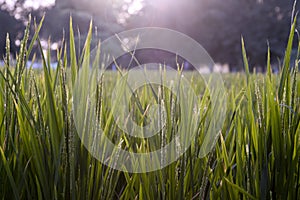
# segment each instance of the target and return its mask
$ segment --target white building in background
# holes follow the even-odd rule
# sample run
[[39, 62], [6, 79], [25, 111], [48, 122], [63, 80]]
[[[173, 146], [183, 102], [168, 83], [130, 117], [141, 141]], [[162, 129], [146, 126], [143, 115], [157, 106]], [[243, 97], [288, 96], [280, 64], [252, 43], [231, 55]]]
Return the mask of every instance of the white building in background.
[[223, 64], [223, 65], [219, 63], [216, 63], [213, 68], [213, 72], [222, 73], [228, 73], [230, 72], [229, 65], [227, 64]]

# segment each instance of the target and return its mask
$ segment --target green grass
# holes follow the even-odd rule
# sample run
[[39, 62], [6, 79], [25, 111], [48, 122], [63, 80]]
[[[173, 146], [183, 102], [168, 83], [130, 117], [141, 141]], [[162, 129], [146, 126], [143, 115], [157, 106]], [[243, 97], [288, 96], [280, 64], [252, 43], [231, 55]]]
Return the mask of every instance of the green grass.
[[[89, 44], [92, 36], [90, 31], [82, 55], [77, 55], [72, 28], [70, 34], [70, 44], [65, 43], [57, 53], [58, 65], [56, 70], [50, 69], [49, 60], [43, 59], [43, 70], [39, 71], [24, 68], [34, 43], [39, 41], [38, 33], [42, 23], [35, 25], [36, 31], [32, 41], [28, 42], [29, 28], [26, 29], [18, 56], [16, 67], [10, 65], [9, 38], [7, 40], [6, 64], [0, 71], [0, 199], [173, 199], [300, 199], [300, 83], [297, 61], [294, 69], [289, 66], [296, 21], [292, 26], [284, 63], [280, 74], [276, 75], [271, 73], [270, 54], [267, 58], [268, 74], [250, 74], [244, 42], [242, 42], [246, 74], [232, 74], [223, 76], [227, 94], [227, 109], [225, 121], [215, 147], [207, 156], [200, 158], [199, 153], [210, 115], [203, 115], [198, 123], [197, 136], [194, 144], [175, 162], [161, 170], [145, 173], [131, 173], [114, 170], [102, 164], [90, 155], [78, 137], [74, 119], [72, 96], [79, 68], [83, 63], [88, 61], [90, 55]], [[125, 71], [119, 71], [118, 73], [110, 72], [106, 73], [95, 86], [97, 90], [95, 111], [106, 134], [117, 144], [122, 140], [126, 141], [122, 147], [134, 151], [150, 151], [146, 140], [126, 136], [117, 126], [113, 119], [110, 92]], [[161, 95], [158, 88], [144, 87], [138, 91], [138, 99], [132, 99], [133, 110], [137, 113], [159, 98], [166, 108], [168, 121], [165, 130], [169, 135], [176, 134], [176, 126], [180, 117], [180, 112], [174, 108], [171, 115], [172, 101], [175, 97], [167, 90], [161, 87]], [[203, 93], [205, 86], [202, 80], [193, 73], [188, 73], [196, 94]], [[201, 98], [198, 103], [201, 108], [211, 109], [209, 98]], [[135, 120], [142, 125], [147, 122], [144, 116], [137, 114]], [[70, 47], [69, 64], [67, 57], [67, 45]], [[164, 143], [157, 137], [155, 142]], [[131, 144], [138, 144], [136, 148]]]

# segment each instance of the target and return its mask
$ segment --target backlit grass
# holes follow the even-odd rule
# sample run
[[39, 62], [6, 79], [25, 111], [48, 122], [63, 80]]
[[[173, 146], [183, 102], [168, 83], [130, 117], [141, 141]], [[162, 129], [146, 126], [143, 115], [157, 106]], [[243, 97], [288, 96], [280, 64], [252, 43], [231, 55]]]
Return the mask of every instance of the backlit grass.
[[[246, 74], [232, 74], [224, 76], [227, 95], [227, 106], [226, 119], [215, 147], [205, 158], [199, 158], [199, 152], [205, 134], [206, 118], [205, 112], [198, 124], [197, 137], [191, 148], [174, 163], [158, 171], [137, 174], [117, 171], [102, 164], [91, 156], [80, 141], [76, 131], [72, 107], [72, 92], [79, 68], [90, 55], [89, 45], [92, 35], [90, 30], [82, 55], [77, 55], [72, 27], [70, 33], [70, 41], [57, 51], [58, 65], [55, 70], [50, 68], [50, 61], [43, 57], [43, 69], [39, 71], [24, 67], [31, 52], [34, 42], [39, 42], [38, 33], [42, 23], [35, 25], [36, 31], [32, 41], [28, 41], [29, 28], [26, 29], [17, 58], [16, 66], [10, 66], [9, 37], [7, 39], [7, 52], [4, 65], [0, 72], [0, 199], [172, 199], [299, 199], [300, 191], [300, 83], [297, 61], [294, 68], [290, 66], [291, 49], [295, 31], [296, 19], [292, 27], [281, 72], [277, 75], [272, 74], [270, 62], [270, 51], [267, 58], [268, 74], [249, 74], [246, 51], [242, 43]], [[107, 72], [96, 85], [98, 92], [95, 99], [97, 103], [96, 112], [101, 125], [116, 144], [122, 139], [128, 139], [122, 148], [129, 148], [128, 144], [142, 144], [146, 141], [124, 136], [111, 117], [109, 91], [122, 76], [120, 72]], [[166, 125], [171, 134], [176, 133], [176, 120], [180, 119], [180, 112], [174, 108], [170, 91], [162, 89], [164, 95], [160, 95], [169, 116], [172, 108], [174, 112]], [[145, 87], [138, 91], [138, 102], [144, 110], [151, 102], [151, 88]], [[191, 71], [188, 75], [197, 94], [203, 93], [205, 86], [202, 80]], [[208, 98], [201, 98], [198, 107], [210, 109]], [[147, 122], [144, 116], [137, 115], [135, 120], [142, 124]], [[137, 113], [140, 107], [132, 105]], [[71, 50], [67, 52], [67, 44]], [[114, 138], [114, 134], [122, 135]]]

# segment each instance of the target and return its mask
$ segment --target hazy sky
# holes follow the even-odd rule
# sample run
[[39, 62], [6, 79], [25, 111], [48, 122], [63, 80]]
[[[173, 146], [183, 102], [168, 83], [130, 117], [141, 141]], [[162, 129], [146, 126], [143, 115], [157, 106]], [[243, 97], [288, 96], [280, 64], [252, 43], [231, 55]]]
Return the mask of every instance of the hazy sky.
[[[51, 5], [53, 5], [55, 2], [55, 0], [26, 0], [24, 6], [29, 8], [30, 7], [36, 9], [40, 7], [40, 6], [45, 7]], [[13, 7], [15, 3], [18, 0], [0, 0], [0, 3], [6, 2], [8, 6], [9, 7]]]

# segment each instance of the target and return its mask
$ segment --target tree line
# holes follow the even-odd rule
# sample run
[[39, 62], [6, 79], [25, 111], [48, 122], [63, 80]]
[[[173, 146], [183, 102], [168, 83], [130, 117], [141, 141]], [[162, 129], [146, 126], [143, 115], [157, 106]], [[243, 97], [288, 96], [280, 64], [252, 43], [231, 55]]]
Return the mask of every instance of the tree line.
[[24, 7], [26, 0], [17, 0], [13, 7], [8, 7], [6, 1], [2, 2], [0, 13], [0, 55], [4, 56], [5, 50], [5, 40], [7, 31], [10, 35], [11, 43], [11, 50], [14, 54], [19, 47], [17, 41], [22, 37], [28, 14], [30, 13], [39, 20], [45, 13], [45, 21], [41, 33], [42, 38], [47, 39], [51, 37], [51, 41], [59, 43], [64, 35], [68, 35], [69, 29], [69, 19], [71, 14], [73, 19], [73, 23], [77, 38], [84, 37], [89, 25], [91, 18], [95, 27], [95, 34], [102, 40], [120, 31], [138, 27], [151, 26], [165, 27], [185, 33], [199, 42], [208, 52], [216, 62], [223, 63], [228, 63], [233, 70], [239, 70], [242, 66], [240, 40], [242, 35], [244, 37], [251, 66], [259, 66], [264, 67], [267, 47], [267, 41], [271, 48], [272, 58], [272, 62], [275, 63], [283, 57], [285, 45], [287, 40], [291, 17], [291, 13], [293, 5], [293, 0], [261, 0], [257, 1], [239, 0], [189, 0], [181, 1], [159, 0], [143, 1], [143, 8], [136, 13], [132, 14], [128, 14], [126, 9], [130, 6], [130, 3], [123, 1], [91, 0], [57, 0], [54, 5], [37, 9]]

